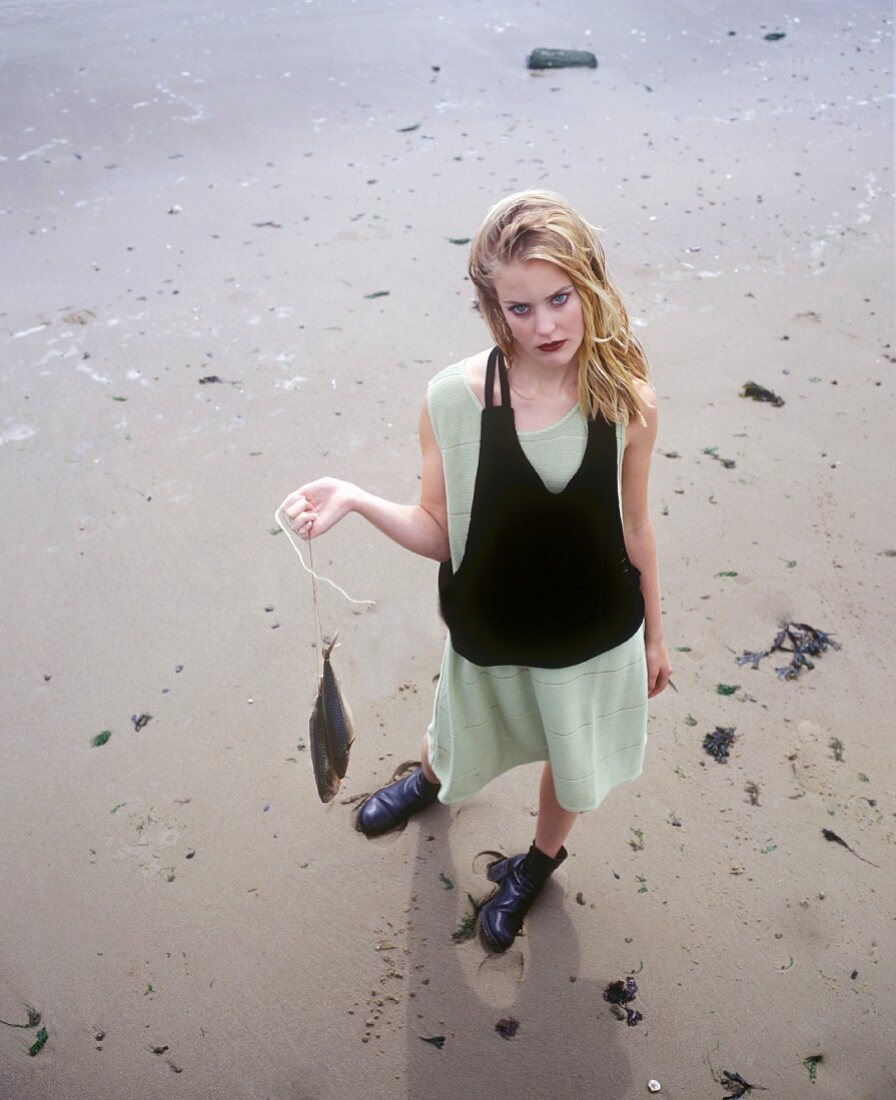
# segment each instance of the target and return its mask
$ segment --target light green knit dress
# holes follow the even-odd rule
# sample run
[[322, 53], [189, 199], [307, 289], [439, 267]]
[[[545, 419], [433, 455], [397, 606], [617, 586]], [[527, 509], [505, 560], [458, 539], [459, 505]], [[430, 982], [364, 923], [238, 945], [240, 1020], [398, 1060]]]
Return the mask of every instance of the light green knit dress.
[[[464, 800], [509, 768], [535, 761], [550, 760], [558, 802], [569, 811], [593, 810], [616, 785], [639, 777], [643, 765], [647, 716], [647, 678], [642, 625], [632, 638], [609, 651], [569, 668], [551, 669], [510, 666], [479, 667], [456, 653], [447, 638], [429, 731], [430, 761], [441, 783], [439, 798], [447, 804]], [[427, 390], [428, 410], [443, 461], [452, 567], [456, 572], [464, 555], [478, 461], [482, 407], [467, 380], [464, 361], [446, 368], [433, 378]], [[522, 450], [550, 492], [560, 492], [579, 468], [585, 452], [587, 427], [578, 405], [547, 429], [518, 433]], [[617, 480], [620, 484], [625, 428], [617, 425]]]

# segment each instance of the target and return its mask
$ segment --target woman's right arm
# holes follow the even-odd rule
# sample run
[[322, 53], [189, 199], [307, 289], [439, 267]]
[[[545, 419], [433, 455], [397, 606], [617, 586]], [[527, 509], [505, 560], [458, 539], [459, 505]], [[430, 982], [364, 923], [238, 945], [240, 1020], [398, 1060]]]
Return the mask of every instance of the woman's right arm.
[[401, 505], [376, 496], [347, 481], [325, 478], [308, 483], [289, 495], [281, 506], [293, 529], [305, 538], [322, 535], [350, 512], [356, 512], [400, 545], [413, 552], [438, 561], [445, 561], [450, 555], [447, 526], [446, 499], [442, 459], [430, 420], [427, 406], [424, 402], [420, 418], [420, 439], [422, 455], [421, 493], [418, 505]]

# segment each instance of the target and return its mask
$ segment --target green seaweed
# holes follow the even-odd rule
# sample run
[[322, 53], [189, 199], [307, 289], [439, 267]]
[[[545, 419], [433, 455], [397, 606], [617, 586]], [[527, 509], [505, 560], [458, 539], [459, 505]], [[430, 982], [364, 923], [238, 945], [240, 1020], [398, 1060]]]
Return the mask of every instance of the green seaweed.
[[28, 1015], [28, 1019], [26, 1023], [14, 1023], [3, 1020], [0, 1020], [0, 1024], [14, 1028], [30, 1029], [39, 1025], [41, 1021], [41, 1013], [32, 1006], [26, 1004], [25, 1007]]
[[732, 695], [739, 690], [741, 685], [738, 684], [734, 685], [722, 683], [717, 683], [716, 687], [716, 691], [718, 695], [728, 696]]
[[112, 736], [111, 731], [107, 730], [103, 730], [91, 739], [91, 743], [92, 747], [100, 747], [106, 744]]
[[35, 1042], [29, 1048], [28, 1053], [31, 1057], [35, 1056], [42, 1050], [48, 1039], [48, 1033], [46, 1027], [41, 1027], [36, 1034]]
[[806, 1069], [809, 1075], [809, 1079], [811, 1083], [815, 1083], [817, 1079], [817, 1071], [818, 1065], [823, 1061], [823, 1054], [815, 1054], [804, 1059], [802, 1064]]
[[467, 898], [472, 908], [472, 912], [465, 913], [452, 934], [453, 943], [461, 943], [473, 939], [476, 933], [476, 921], [478, 914], [484, 903], [485, 899], [477, 901], [469, 892]]

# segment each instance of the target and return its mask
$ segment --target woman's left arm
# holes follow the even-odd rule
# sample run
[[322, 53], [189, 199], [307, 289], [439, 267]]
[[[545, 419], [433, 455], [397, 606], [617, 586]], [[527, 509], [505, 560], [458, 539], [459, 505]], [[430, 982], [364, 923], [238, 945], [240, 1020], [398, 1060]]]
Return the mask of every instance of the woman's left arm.
[[657, 412], [655, 391], [648, 384], [638, 382], [637, 387], [646, 424], [631, 421], [627, 427], [621, 482], [622, 516], [626, 549], [629, 559], [641, 573], [640, 584], [645, 610], [645, 643], [648, 671], [648, 697], [652, 697], [664, 690], [671, 676], [671, 665], [664, 640], [655, 538], [648, 507], [648, 482], [651, 458], [657, 432]]

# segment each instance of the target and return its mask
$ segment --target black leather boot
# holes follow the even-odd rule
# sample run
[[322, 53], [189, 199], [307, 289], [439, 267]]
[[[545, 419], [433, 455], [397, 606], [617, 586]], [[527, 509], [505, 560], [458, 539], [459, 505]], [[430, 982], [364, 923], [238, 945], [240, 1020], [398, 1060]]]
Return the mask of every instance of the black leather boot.
[[504, 952], [509, 948], [521, 929], [525, 915], [546, 881], [567, 857], [566, 847], [561, 847], [556, 857], [552, 858], [537, 849], [533, 843], [527, 853], [504, 859], [490, 865], [487, 872], [489, 880], [500, 884], [499, 890], [480, 910], [480, 925], [483, 936], [495, 951]]
[[438, 799], [439, 784], [430, 783], [424, 773], [421, 766], [408, 775], [390, 784], [371, 795], [358, 810], [355, 827], [369, 837], [379, 835], [402, 825], [415, 813], [431, 805]]

